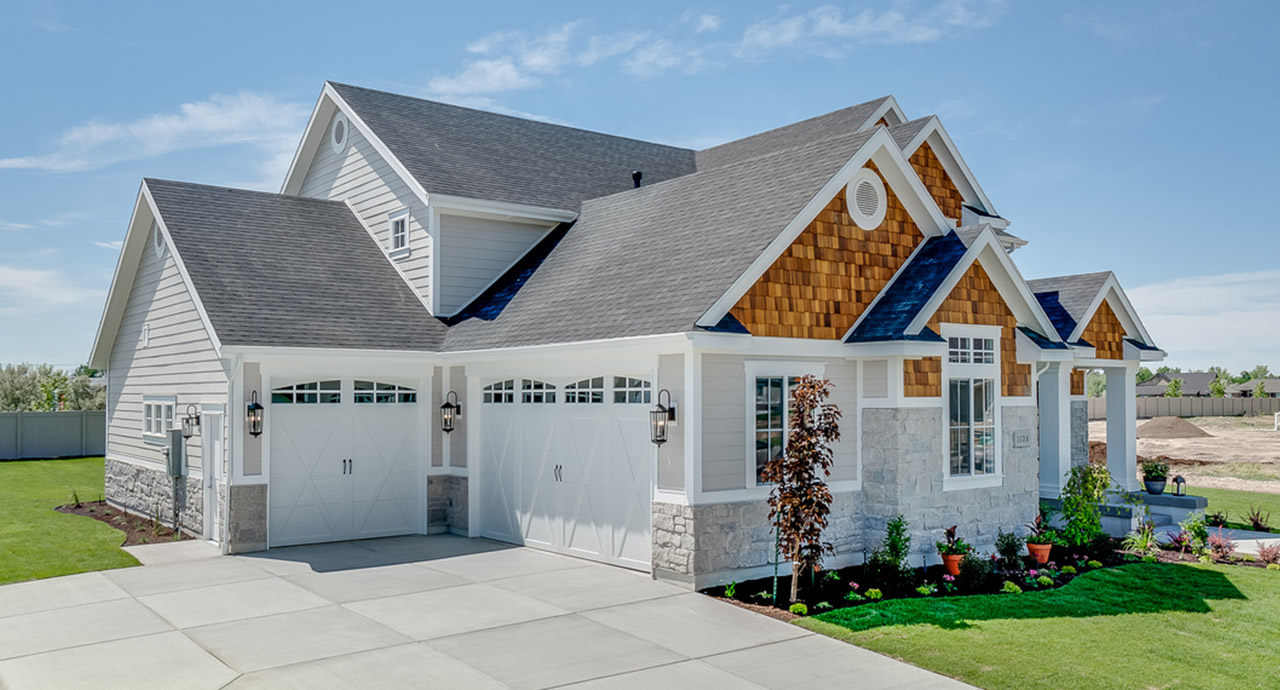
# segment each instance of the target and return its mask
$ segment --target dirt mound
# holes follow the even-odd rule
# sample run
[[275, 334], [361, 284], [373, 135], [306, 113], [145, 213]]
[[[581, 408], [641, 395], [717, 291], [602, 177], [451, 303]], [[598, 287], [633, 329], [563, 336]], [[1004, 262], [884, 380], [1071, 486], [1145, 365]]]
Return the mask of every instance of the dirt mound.
[[1183, 419], [1175, 417], [1156, 417], [1138, 427], [1137, 432], [1137, 437], [1147, 439], [1171, 439], [1208, 437], [1213, 436], [1193, 424]]

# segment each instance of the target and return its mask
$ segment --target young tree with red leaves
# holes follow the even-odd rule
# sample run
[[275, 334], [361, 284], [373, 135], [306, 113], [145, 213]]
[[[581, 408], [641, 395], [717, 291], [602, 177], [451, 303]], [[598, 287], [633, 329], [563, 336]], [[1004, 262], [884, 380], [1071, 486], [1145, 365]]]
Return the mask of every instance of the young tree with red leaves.
[[830, 444], [840, 439], [839, 423], [841, 412], [838, 407], [827, 402], [832, 385], [828, 380], [805, 374], [794, 383], [790, 395], [789, 434], [784, 452], [770, 459], [762, 471], [762, 478], [773, 485], [769, 497], [770, 519], [775, 521], [778, 532], [779, 549], [792, 561], [791, 602], [797, 601], [799, 575], [803, 568], [815, 569], [821, 562], [823, 555], [833, 551], [832, 545], [821, 538], [827, 525], [832, 497], [824, 478], [830, 475], [832, 460]]

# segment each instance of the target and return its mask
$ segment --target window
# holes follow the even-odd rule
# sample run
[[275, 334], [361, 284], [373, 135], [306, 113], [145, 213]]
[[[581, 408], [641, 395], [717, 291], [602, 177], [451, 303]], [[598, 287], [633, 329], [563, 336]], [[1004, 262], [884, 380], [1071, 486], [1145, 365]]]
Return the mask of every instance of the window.
[[354, 395], [353, 399], [356, 404], [378, 404], [417, 403], [416, 390], [411, 388], [388, 383], [356, 380], [354, 384]]
[[514, 403], [515, 399], [514, 392], [514, 379], [508, 379], [508, 380], [496, 382], [483, 388], [483, 402], [503, 404], [508, 403]]
[[173, 427], [176, 400], [172, 398], [164, 398], [144, 397], [143, 412], [143, 432], [144, 436], [163, 438], [166, 432]]
[[954, 477], [992, 475], [996, 473], [995, 397], [995, 380], [986, 378], [952, 378], [949, 382], [949, 445], [950, 475]]
[[789, 428], [788, 413], [790, 388], [797, 382], [798, 377], [767, 376], [755, 378], [755, 474], [757, 486], [764, 483], [760, 476], [770, 459], [780, 456], [784, 451]]
[[525, 379], [522, 382], [522, 402], [528, 404], [551, 404], [556, 402], [556, 386], [540, 381]]
[[593, 404], [604, 403], [604, 377], [594, 377], [565, 385], [565, 399], [567, 403], [576, 403]]
[[400, 212], [389, 217], [389, 251], [393, 252], [406, 249], [408, 248], [409, 216], [408, 212]]
[[995, 364], [995, 342], [993, 338], [973, 337], [949, 337], [948, 342], [948, 362], [956, 364]]
[[308, 382], [275, 388], [272, 392], [271, 404], [336, 404], [341, 402], [341, 385], [339, 380], [327, 380], [329, 381]]
[[613, 385], [614, 393], [613, 403], [651, 403], [651, 385], [649, 381], [633, 378], [615, 376]]

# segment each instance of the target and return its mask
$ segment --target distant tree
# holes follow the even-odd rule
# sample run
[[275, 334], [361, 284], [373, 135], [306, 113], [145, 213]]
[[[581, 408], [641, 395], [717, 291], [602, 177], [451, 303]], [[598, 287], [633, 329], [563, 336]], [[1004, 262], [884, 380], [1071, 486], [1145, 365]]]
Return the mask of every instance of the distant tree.
[[1154, 378], [1154, 374], [1148, 367], [1140, 367], [1136, 375], [1136, 383], [1141, 384]]
[[1095, 370], [1089, 372], [1087, 376], [1087, 391], [1088, 397], [1095, 398], [1102, 397], [1106, 390], [1106, 376], [1101, 372]]
[[1176, 398], [1182, 397], [1183, 380], [1180, 378], [1174, 378], [1168, 382], [1164, 394], [1165, 397]]
[[1224, 398], [1226, 393], [1227, 378], [1217, 377], [1210, 382], [1209, 387], [1210, 397], [1217, 398]]
[[63, 410], [98, 410], [105, 409], [106, 395], [106, 387], [102, 385], [101, 372], [90, 368], [85, 365], [80, 365], [74, 372], [67, 383], [63, 396]]
[[1166, 365], [1161, 365], [1156, 371], [1157, 374], [1180, 373], [1180, 370], [1174, 368]]
[[1257, 398], [1268, 397], [1268, 395], [1266, 391], [1265, 380], [1261, 379], [1258, 379], [1253, 389], [1253, 397]]
[[105, 409], [105, 388], [100, 385], [99, 373], [83, 365], [70, 374], [46, 364], [23, 363], [0, 366], [0, 411], [43, 411], [97, 409]]
[[806, 374], [797, 381], [790, 395], [789, 433], [785, 451], [769, 461], [762, 473], [762, 478], [773, 485], [768, 500], [771, 509], [769, 517], [777, 526], [779, 548], [792, 563], [790, 602], [797, 602], [799, 575], [804, 569], [813, 570], [820, 565], [823, 555], [833, 551], [831, 544], [823, 540], [823, 532], [827, 525], [832, 496], [824, 477], [829, 476], [833, 460], [831, 444], [840, 439], [839, 422], [842, 413], [837, 406], [828, 402], [832, 385], [828, 380]]
[[1212, 366], [1208, 368], [1208, 372], [1214, 374], [1215, 378], [1227, 380], [1231, 379], [1231, 373], [1224, 367]]
[[1257, 365], [1248, 372], [1250, 379], [1263, 379], [1271, 377], [1272, 375], [1267, 365]]

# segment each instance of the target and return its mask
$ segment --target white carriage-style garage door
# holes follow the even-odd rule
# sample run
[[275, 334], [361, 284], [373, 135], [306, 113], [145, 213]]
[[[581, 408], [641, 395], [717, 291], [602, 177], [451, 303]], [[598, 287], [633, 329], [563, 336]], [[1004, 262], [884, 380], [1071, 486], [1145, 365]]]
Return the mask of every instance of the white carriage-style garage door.
[[648, 437], [648, 413], [652, 396], [650, 381], [632, 376], [594, 376], [583, 379], [508, 379], [484, 381], [479, 408], [481, 434], [480, 465], [478, 469], [480, 531], [484, 537], [546, 549], [646, 571], [651, 569], [651, 485], [653, 449]]
[[420, 412], [416, 389], [386, 380], [319, 379], [274, 385], [266, 417], [269, 428], [269, 547], [417, 533], [425, 529], [425, 484], [422, 477], [420, 445]]

